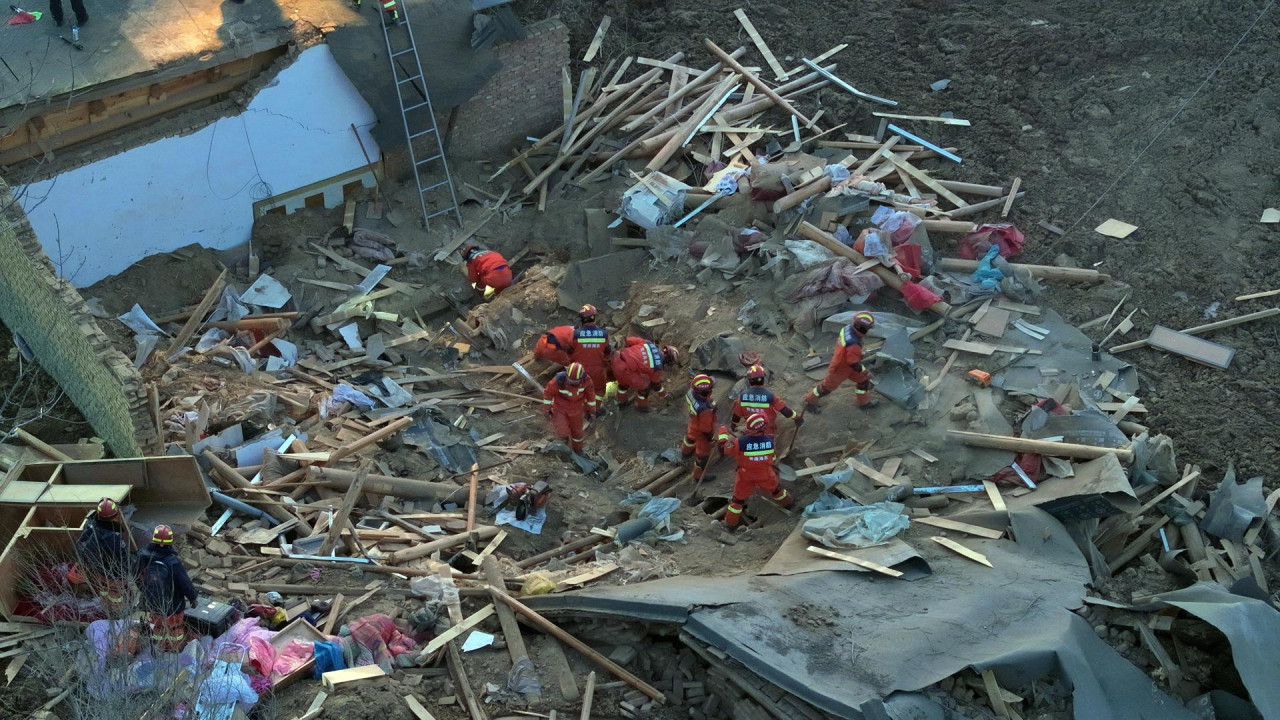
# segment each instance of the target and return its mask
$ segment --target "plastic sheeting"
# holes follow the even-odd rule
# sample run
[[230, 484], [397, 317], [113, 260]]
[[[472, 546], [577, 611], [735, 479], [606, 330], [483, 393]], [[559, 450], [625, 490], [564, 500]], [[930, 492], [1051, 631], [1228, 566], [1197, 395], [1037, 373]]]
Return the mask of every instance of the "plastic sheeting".
[[841, 499], [824, 492], [814, 503], [805, 508], [802, 531], [805, 536], [830, 548], [868, 547], [883, 544], [909, 526], [909, 519], [902, 513], [904, 506], [898, 503], [881, 502], [866, 506], [850, 501]]
[[1226, 636], [1231, 646], [1235, 666], [1257, 709], [1269, 720], [1280, 718], [1280, 612], [1266, 602], [1233, 594], [1219, 584], [1202, 582], [1190, 587], [1156, 596], [1154, 608], [1173, 606], [1185, 611], [1214, 626]]

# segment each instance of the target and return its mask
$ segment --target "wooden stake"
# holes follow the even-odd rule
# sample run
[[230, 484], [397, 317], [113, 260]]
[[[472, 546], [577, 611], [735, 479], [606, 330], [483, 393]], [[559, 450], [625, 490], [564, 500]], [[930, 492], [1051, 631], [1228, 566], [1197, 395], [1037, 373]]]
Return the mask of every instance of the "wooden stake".
[[944, 537], [938, 536], [932, 536], [931, 539], [935, 542], [969, 559], [989, 567], [993, 567], [986, 557], [982, 554], [972, 550], [954, 541]]
[[478, 464], [472, 464], [469, 481], [467, 512], [466, 523], [466, 532], [469, 533], [474, 529], [476, 513], [476, 501], [478, 486]]
[[366, 447], [393, 435], [413, 423], [413, 418], [407, 416], [398, 419], [371, 434], [345, 445], [330, 453], [328, 462], [325, 464], [331, 465], [344, 458]]
[[580, 720], [589, 720], [591, 716], [596, 678], [596, 673], [592, 671], [588, 674], [584, 699], [580, 715]]
[[577, 651], [602, 668], [650, 698], [664, 704], [666, 696], [661, 692], [569, 634], [539, 614], [508, 595], [505, 590], [490, 586], [494, 597], [509, 606], [516, 612], [530, 620], [536, 626]]
[[[528, 651], [514, 613], [510, 607], [495, 599], [495, 604], [504, 639], [513, 665], [519, 661], [521, 657], [528, 657]], [[492, 587], [501, 587], [505, 586], [501, 570], [497, 559], [492, 557], [484, 557], [480, 564], [485, 579]]]
[[344, 594], [339, 593], [334, 598], [331, 605], [330, 610], [320, 631], [327, 636], [332, 635], [334, 627], [340, 614], [341, 608], [345, 598]]
[[591, 62], [596, 56], [601, 48], [605, 36], [612, 22], [611, 16], [605, 15], [602, 19], [590, 44], [583, 58], [583, 62]]
[[1016, 177], [1013, 183], [1007, 199], [1001, 211], [1001, 217], [1007, 217], [1016, 198], [1021, 184], [1021, 177]]
[[832, 559], [839, 560], [850, 563], [862, 568], [896, 578], [902, 577], [903, 573], [883, 565], [844, 554], [839, 553], [815, 546], [810, 546], [807, 551]]

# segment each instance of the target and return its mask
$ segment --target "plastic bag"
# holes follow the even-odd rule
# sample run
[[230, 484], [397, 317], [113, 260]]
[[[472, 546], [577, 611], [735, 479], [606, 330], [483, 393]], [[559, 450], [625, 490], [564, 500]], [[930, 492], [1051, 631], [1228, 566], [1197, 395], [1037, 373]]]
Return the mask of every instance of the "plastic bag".
[[521, 596], [530, 596], [550, 593], [555, 587], [555, 583], [545, 575], [540, 573], [535, 573], [528, 576], [521, 587]]
[[899, 289], [904, 299], [908, 306], [917, 311], [925, 310], [934, 304], [941, 301], [941, 298], [925, 287], [917, 283], [908, 281], [903, 283]]
[[803, 523], [802, 530], [804, 536], [832, 548], [867, 547], [883, 544], [909, 526], [909, 519], [902, 513], [903, 507], [900, 503], [880, 502], [869, 506], [847, 505], [819, 511]]
[[535, 694], [540, 693], [542, 689], [531, 660], [526, 656], [522, 656], [514, 665], [508, 675], [506, 685], [507, 689], [521, 695]]
[[670, 515], [681, 506], [681, 502], [678, 498], [664, 497], [658, 497], [648, 501], [637, 515], [641, 517], [651, 517], [658, 528], [665, 528], [669, 526]]
[[1010, 258], [1018, 254], [1025, 244], [1025, 239], [1022, 233], [1012, 224], [984, 224], [963, 238], [957, 253], [961, 258], [971, 260], [983, 256], [990, 247], [996, 247], [1001, 257]]

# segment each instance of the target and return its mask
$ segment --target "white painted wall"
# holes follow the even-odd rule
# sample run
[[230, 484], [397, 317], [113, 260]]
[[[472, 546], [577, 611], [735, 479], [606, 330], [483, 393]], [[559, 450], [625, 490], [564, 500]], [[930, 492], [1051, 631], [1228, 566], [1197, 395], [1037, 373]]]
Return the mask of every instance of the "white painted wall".
[[28, 186], [19, 197], [47, 254], [75, 286], [84, 287], [122, 271], [144, 257], [195, 243], [214, 249], [228, 249], [248, 242], [253, 224], [252, 203], [365, 166], [365, 159], [349, 125], [355, 124], [371, 157], [378, 158], [380, 151], [367, 130], [377, 121], [373, 111], [340, 69], [326, 44], [308, 49], [261, 91], [241, 115], [223, 119], [193, 134], [159, 140]]

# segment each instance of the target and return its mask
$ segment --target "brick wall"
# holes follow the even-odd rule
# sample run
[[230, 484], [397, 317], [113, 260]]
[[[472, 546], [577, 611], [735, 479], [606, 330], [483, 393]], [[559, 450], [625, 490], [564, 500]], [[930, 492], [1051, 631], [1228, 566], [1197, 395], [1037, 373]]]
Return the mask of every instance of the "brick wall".
[[527, 27], [527, 39], [502, 45], [495, 48], [503, 66], [476, 95], [456, 109], [448, 132], [448, 152], [451, 159], [503, 158], [528, 135], [539, 135], [556, 127], [563, 119], [561, 70], [569, 61], [569, 31], [560, 20], [554, 18]]
[[12, 331], [22, 336], [42, 367], [53, 377], [118, 457], [141, 456], [141, 447], [151, 447], [156, 437], [145, 390], [139, 374], [126, 356], [111, 345], [75, 289], [57, 275], [9, 186], [0, 178], [0, 320]]

